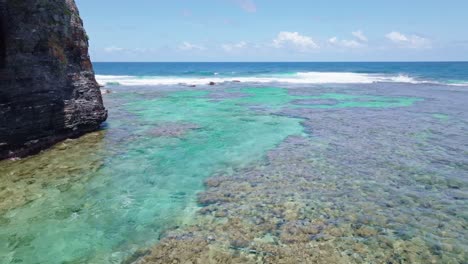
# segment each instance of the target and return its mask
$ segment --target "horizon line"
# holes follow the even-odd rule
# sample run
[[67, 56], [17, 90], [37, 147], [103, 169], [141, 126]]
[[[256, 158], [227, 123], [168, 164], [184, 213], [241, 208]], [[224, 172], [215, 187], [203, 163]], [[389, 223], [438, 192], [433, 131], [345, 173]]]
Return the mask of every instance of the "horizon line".
[[468, 60], [444, 60], [424, 61], [416, 60], [414, 61], [92, 61], [92, 63], [468, 63]]

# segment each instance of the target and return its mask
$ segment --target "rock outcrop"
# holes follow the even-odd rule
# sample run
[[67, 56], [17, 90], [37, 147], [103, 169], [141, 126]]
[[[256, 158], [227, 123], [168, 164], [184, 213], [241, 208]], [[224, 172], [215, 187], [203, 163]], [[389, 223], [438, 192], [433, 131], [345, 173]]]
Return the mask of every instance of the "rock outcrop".
[[0, 159], [32, 154], [66, 138], [76, 137], [99, 128], [101, 123], [107, 119], [107, 112], [104, 107], [99, 87], [95, 79], [92, 65], [88, 53], [88, 39], [74, 0], [0, 0]]

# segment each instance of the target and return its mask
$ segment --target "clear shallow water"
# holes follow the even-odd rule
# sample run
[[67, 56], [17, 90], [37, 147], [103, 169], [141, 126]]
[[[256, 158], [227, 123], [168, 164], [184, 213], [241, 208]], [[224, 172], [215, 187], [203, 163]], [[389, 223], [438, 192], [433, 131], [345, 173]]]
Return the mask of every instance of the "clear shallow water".
[[[302, 85], [294, 84], [268, 85], [233, 83], [213, 87], [157, 86], [112, 86], [113, 93], [104, 96], [111, 116], [104, 129], [76, 140], [67, 141], [42, 154], [19, 161], [5, 161], [0, 164], [0, 263], [119, 263], [138, 249], [152, 247], [160, 238], [171, 237], [179, 242], [170, 249], [182, 256], [201, 243], [193, 237], [210, 242], [213, 248], [228, 248], [225, 254], [239, 255], [265, 263], [278, 262], [271, 256], [282, 255], [294, 263], [290, 256], [311, 252], [310, 246], [327, 246], [322, 257], [314, 260], [323, 262], [339, 260], [347, 263], [377, 260], [422, 262], [465, 263], [467, 248], [468, 129], [466, 104], [468, 97], [466, 87], [420, 84], [358, 84]], [[152, 254], [165, 251], [157, 246]], [[204, 180], [212, 178], [205, 189]], [[267, 252], [262, 256], [251, 252]], [[309, 230], [311, 222], [316, 229]], [[168, 232], [175, 229], [176, 236]]]
[[[81, 151], [81, 155], [87, 156], [87, 152], [101, 151], [102, 166], [84, 183], [76, 184], [65, 182], [70, 185], [61, 192], [62, 180], [57, 183], [53, 181], [42, 187], [40, 198], [17, 209], [7, 212], [2, 218], [4, 223], [0, 232], [2, 239], [2, 254], [11, 255], [11, 261], [20, 260], [26, 263], [61, 263], [65, 261], [91, 261], [103, 252], [107, 253], [120, 249], [128, 252], [132, 243], [140, 245], [148, 240], [156, 240], [162, 230], [174, 225], [178, 217], [191, 217], [183, 214], [195, 207], [194, 193], [203, 189], [203, 179], [220, 170], [243, 166], [262, 157], [263, 153], [282, 141], [289, 135], [303, 133], [298, 119], [269, 115], [251, 114], [246, 107], [239, 106], [235, 101], [229, 104], [210, 101], [207, 91], [181, 91], [164, 96], [144, 99], [132, 92], [112, 95], [122, 108], [111, 110], [116, 121], [109, 121], [102, 148]], [[18, 166], [46, 166], [41, 159], [38, 165], [34, 156], [29, 163], [26, 159], [19, 164], [8, 162], [2, 168], [2, 175], [26, 177], [35, 184], [35, 177], [48, 177], [47, 170], [31, 175], [29, 169], [25, 172]], [[4, 183], [4, 197], [17, 187], [17, 178]], [[70, 150], [54, 150], [43, 155], [50, 155], [49, 159], [54, 159], [56, 155], [66, 155]], [[193, 128], [175, 137], [170, 133], [184, 128], [184, 124], [194, 124]], [[58, 166], [47, 166], [51, 170], [62, 169]], [[61, 177], [71, 177], [66, 169]], [[115, 258], [121, 257], [117, 251]]]

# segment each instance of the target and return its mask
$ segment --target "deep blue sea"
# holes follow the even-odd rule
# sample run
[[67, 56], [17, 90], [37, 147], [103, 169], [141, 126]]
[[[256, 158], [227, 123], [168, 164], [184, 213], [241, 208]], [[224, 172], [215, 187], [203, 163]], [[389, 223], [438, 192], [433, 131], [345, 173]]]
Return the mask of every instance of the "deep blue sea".
[[371, 83], [379, 82], [420, 83], [437, 83], [457, 85], [468, 85], [468, 62], [285, 62], [231, 63], [110, 63], [99, 62], [94, 64], [98, 81], [102, 84], [119, 85], [167, 85], [184, 83], [189, 84], [206, 84], [206, 82], [226, 82], [235, 81], [265, 83], [275, 82], [292, 83]]

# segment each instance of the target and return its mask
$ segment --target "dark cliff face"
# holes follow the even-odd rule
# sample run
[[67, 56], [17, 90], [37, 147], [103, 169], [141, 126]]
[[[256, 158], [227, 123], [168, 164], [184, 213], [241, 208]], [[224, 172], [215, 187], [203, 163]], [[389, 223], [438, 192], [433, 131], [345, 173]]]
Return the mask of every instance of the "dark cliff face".
[[88, 53], [88, 40], [74, 0], [0, 0], [0, 144], [0, 159], [31, 154], [51, 145], [62, 139], [79, 136], [84, 133], [98, 129], [100, 125], [107, 117], [107, 112], [104, 107], [99, 87], [96, 81]]

